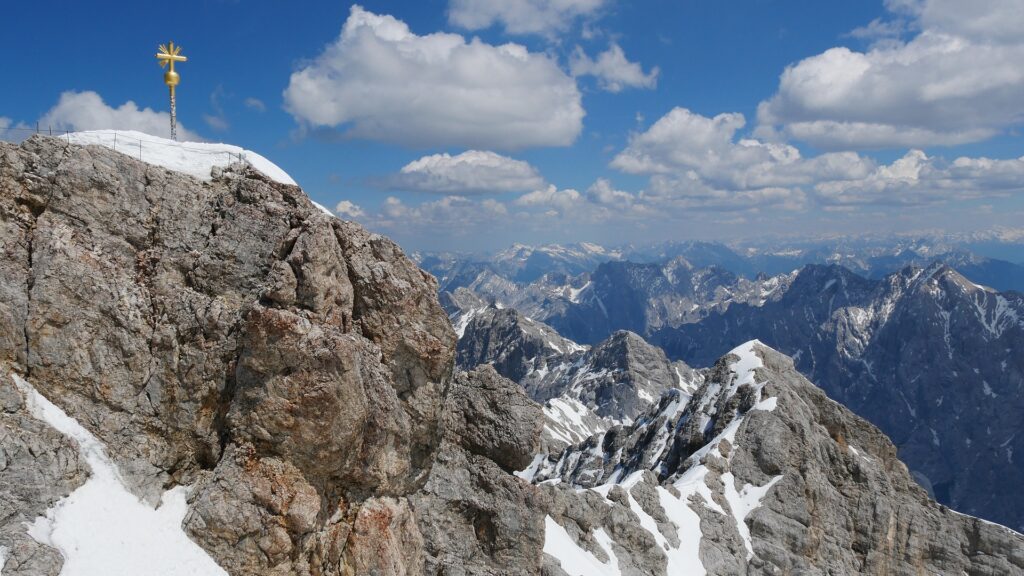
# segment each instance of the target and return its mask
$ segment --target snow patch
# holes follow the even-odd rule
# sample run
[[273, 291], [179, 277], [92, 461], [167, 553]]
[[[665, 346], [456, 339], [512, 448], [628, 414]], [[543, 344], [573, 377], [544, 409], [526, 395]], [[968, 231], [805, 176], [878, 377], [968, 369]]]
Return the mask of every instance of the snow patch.
[[738, 356], [739, 360], [730, 365], [730, 370], [738, 377], [734, 385], [739, 386], [744, 384], [755, 385], [755, 369], [763, 367], [763, 363], [760, 357], [755, 350], [755, 346], [760, 345], [764, 345], [758, 340], [751, 340], [731, 350], [729, 354]]
[[144, 162], [187, 174], [201, 180], [211, 180], [211, 169], [216, 166], [224, 167], [242, 160], [271, 179], [283, 184], [296, 185], [295, 181], [283, 170], [261, 155], [234, 145], [218, 143], [180, 142], [135, 131], [96, 130], [70, 133], [66, 137], [70, 143], [82, 145], [100, 145], [139, 159]]
[[781, 475], [775, 476], [762, 486], [758, 487], [748, 483], [741, 490], [737, 492], [734, 484], [735, 478], [731, 471], [721, 475], [721, 479], [725, 487], [724, 494], [739, 532], [743, 540], [747, 553], [746, 558], [748, 563], [754, 556], [749, 528], [745, 521], [749, 513], [761, 506], [761, 501], [773, 485], [784, 477]]
[[548, 515], [545, 519], [545, 541], [543, 551], [557, 560], [564, 571], [571, 575], [602, 576], [621, 576], [616, 556], [611, 552], [611, 540], [603, 529], [595, 532], [595, 539], [608, 555], [610, 560], [606, 563], [601, 561], [591, 553], [580, 547], [566, 530]]
[[536, 454], [530, 464], [523, 470], [513, 472], [514, 475], [528, 482], [532, 482], [542, 464], [546, 459], [546, 454]]
[[152, 576], [227, 576], [226, 572], [213, 561], [202, 548], [189, 539], [181, 528], [188, 506], [186, 500], [188, 489], [182, 485], [164, 493], [160, 507], [154, 510], [142, 502], [127, 490], [116, 467], [107, 455], [104, 445], [79, 423], [44, 397], [29, 383], [16, 375], [11, 375], [31, 414], [77, 442], [80, 453], [91, 468], [91, 475], [85, 484], [57, 503], [29, 527], [28, 534], [37, 541], [58, 549], [65, 559], [60, 576], [93, 576], [111, 574], [145, 574]]

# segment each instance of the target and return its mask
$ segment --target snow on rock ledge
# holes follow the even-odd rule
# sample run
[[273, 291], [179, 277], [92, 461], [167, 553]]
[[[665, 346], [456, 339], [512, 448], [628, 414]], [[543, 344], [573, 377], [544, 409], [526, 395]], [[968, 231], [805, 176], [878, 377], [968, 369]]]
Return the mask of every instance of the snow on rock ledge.
[[[44, 397], [28, 382], [16, 375], [11, 376], [24, 397], [31, 414], [77, 442], [81, 454], [91, 468], [91, 476], [87, 482], [55, 505], [29, 527], [29, 535], [37, 541], [58, 549], [64, 558], [61, 576], [91, 576], [121, 574], [145, 574], [151, 576], [226, 576], [226, 572], [209, 557], [206, 552], [187, 537], [181, 527], [187, 508], [187, 487], [180, 486], [164, 493], [160, 507], [154, 510], [142, 502], [125, 488], [117, 469], [107, 455], [104, 445], [78, 422]], [[4, 562], [4, 554], [0, 550], [0, 570]]]
[[144, 162], [187, 174], [202, 180], [210, 180], [212, 168], [216, 166], [225, 166], [244, 160], [271, 179], [284, 184], [296, 185], [295, 181], [282, 169], [261, 155], [234, 145], [219, 143], [179, 142], [136, 131], [96, 130], [70, 133], [66, 138], [70, 143], [82, 145], [101, 145], [140, 159]]

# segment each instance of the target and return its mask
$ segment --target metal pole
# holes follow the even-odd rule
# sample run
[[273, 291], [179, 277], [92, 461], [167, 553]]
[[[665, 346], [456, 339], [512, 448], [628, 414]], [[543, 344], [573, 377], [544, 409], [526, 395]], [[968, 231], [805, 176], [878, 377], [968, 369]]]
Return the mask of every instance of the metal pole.
[[170, 115], [171, 135], [171, 139], [176, 141], [176, 103], [175, 90], [174, 86], [170, 86]]

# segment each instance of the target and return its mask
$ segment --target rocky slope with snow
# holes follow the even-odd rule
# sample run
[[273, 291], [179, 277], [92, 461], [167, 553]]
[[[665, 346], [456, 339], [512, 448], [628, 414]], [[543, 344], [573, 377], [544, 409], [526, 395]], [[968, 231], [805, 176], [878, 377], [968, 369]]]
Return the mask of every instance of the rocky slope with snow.
[[1024, 573], [1024, 536], [1003, 527], [958, 514], [934, 501], [913, 481], [887, 438], [878, 430], [828, 398], [794, 369], [791, 359], [754, 341], [734, 349], [704, 372], [703, 382], [691, 397], [673, 390], [630, 426], [617, 426], [532, 466], [524, 475], [546, 488], [547, 505], [544, 573], [552, 576], [662, 574], [764, 575], [777, 574], [995, 575]]
[[1018, 488], [1024, 481], [1024, 433], [1021, 429], [1024, 400], [1024, 297], [1014, 292], [1002, 293], [975, 284], [947, 266], [935, 265], [927, 269], [909, 268], [879, 281], [865, 279], [839, 266], [811, 266], [803, 269], [780, 300], [757, 307], [738, 305], [696, 323], [660, 332], [653, 338], [671, 356], [699, 366], [712, 362], [717, 351], [754, 337], [795, 358], [797, 367], [835, 399], [877, 425], [891, 437], [916, 476], [944, 505], [1024, 530], [1024, 501]]
[[[0, 143], [0, 401], [0, 494], [0, 559], [4, 576], [73, 574], [418, 574], [428, 566], [478, 566], [474, 573], [502, 573], [509, 562], [536, 574], [543, 520], [526, 504], [536, 492], [510, 474], [531, 461], [540, 431], [540, 410], [517, 386], [492, 374], [472, 373], [452, 380], [456, 337], [436, 297], [437, 284], [387, 239], [323, 213], [297, 187], [244, 163], [214, 164], [202, 179], [102, 147], [35, 136], [18, 146]], [[457, 546], [439, 548], [434, 533], [482, 525], [494, 527]]]
[[[496, 344], [456, 350], [456, 334], [437, 298], [437, 284], [387, 239], [324, 213], [298, 187], [275, 178], [273, 168], [229, 160], [192, 175], [109, 149], [36, 136], [16, 146], [0, 142], [0, 570], [4, 576], [193, 575], [482, 575], [868, 573], [1021, 574], [1021, 535], [938, 507], [912, 483], [885, 437], [799, 377], [785, 357], [752, 343], [707, 370], [692, 374], [627, 332], [586, 350], [525, 319], [486, 306], [460, 327], [464, 334], [495, 334]], [[617, 420], [587, 439], [541, 450], [545, 410], [527, 395], [527, 389], [609, 410]], [[456, 355], [534, 374], [533, 389], [509, 381], [489, 365], [456, 372]], [[571, 378], [555, 381], [538, 374], [566, 356], [581, 364]]]
[[580, 441], [613, 425], [630, 423], [670, 389], [691, 390], [697, 386], [699, 376], [683, 362], [670, 362], [662, 351], [631, 332], [619, 331], [593, 347], [582, 346], [557, 334], [551, 327], [527, 317], [516, 310], [490, 307], [472, 309], [471, 317], [463, 316], [466, 322], [457, 346], [457, 365], [466, 371], [483, 364], [491, 366], [501, 375], [520, 384], [531, 398], [543, 404], [546, 421], [544, 428], [544, 445], [553, 448]]

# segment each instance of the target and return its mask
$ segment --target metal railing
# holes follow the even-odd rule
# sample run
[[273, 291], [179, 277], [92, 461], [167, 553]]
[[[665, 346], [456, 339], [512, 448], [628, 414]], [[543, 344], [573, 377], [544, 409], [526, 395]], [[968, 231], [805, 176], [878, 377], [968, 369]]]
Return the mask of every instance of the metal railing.
[[0, 140], [5, 140], [8, 133], [29, 134], [25, 138], [36, 135], [59, 138], [70, 144], [91, 145], [111, 145], [115, 151], [128, 155], [137, 156], [139, 160], [145, 161], [144, 156], [144, 147], [165, 147], [213, 156], [227, 156], [229, 163], [240, 162], [251, 165], [243, 152], [235, 152], [223, 150], [211, 150], [180, 144], [140, 138], [112, 130], [113, 136], [113, 142], [98, 137], [95, 142], [88, 142], [88, 136], [83, 132], [73, 132], [69, 130], [55, 130], [50, 126], [43, 128], [38, 125], [34, 128], [21, 126], [15, 127], [0, 127]]

